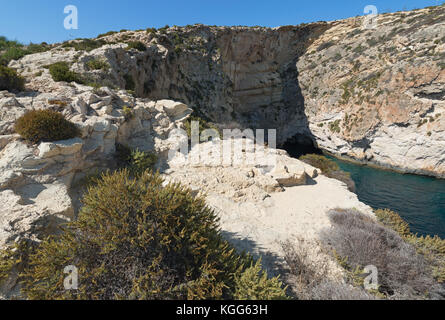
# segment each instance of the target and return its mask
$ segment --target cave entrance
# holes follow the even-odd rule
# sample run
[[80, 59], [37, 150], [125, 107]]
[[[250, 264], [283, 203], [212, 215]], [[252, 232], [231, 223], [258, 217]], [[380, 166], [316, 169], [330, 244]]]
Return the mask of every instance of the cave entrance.
[[298, 158], [304, 155], [309, 154], [317, 154], [321, 155], [323, 154], [321, 149], [319, 149], [314, 141], [310, 136], [302, 134], [298, 134], [288, 139], [283, 145], [279, 146], [288, 152], [289, 155], [294, 158]]

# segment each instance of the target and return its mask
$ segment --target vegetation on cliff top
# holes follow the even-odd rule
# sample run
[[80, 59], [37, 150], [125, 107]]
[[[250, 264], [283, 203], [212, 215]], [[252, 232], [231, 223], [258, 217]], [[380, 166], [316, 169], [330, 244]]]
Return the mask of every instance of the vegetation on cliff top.
[[6, 65], [12, 60], [18, 60], [26, 55], [40, 52], [44, 52], [50, 50], [51, 46], [45, 43], [24, 45], [16, 41], [12, 41], [3, 36], [0, 36], [0, 65]]
[[15, 121], [15, 131], [23, 138], [33, 143], [55, 141], [74, 138], [81, 133], [75, 124], [65, 119], [65, 118], [61, 113], [49, 110], [33, 110], [26, 113]]
[[350, 178], [350, 173], [341, 170], [339, 166], [333, 161], [322, 155], [312, 154], [309, 154], [302, 156], [298, 159], [313, 166], [320, 169], [324, 175], [328, 176], [327, 177], [339, 180], [345, 183], [348, 187], [351, 192], [355, 192], [355, 184], [351, 177]]

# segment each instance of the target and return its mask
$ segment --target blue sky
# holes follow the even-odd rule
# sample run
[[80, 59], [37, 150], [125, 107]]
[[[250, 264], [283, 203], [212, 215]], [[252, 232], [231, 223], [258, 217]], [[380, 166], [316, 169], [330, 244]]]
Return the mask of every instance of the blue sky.
[[[252, 26], [257, 25], [273, 27], [281, 25], [292, 25], [323, 20], [327, 21], [349, 17], [363, 14], [363, 10], [366, 5], [375, 5], [382, 12], [391, 12], [408, 9], [420, 8], [443, 3], [443, 0], [303, 0], [218, 0], [126, 0], [0, 0], [2, 2], [0, 14], [0, 35], [26, 43], [32, 42], [37, 43], [44, 41], [51, 43], [82, 37], [94, 37], [100, 34], [111, 30], [132, 29], [144, 29], [148, 27], [162, 27], [166, 25], [184, 25], [198, 23], [213, 25], [243, 25]], [[66, 5], [74, 5], [78, 8], [79, 30], [66, 30], [63, 25], [64, 20], [67, 15], [63, 12]]]

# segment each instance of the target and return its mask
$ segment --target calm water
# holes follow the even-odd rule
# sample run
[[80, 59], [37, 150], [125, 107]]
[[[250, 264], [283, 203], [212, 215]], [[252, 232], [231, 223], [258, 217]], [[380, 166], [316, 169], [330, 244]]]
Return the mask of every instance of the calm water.
[[352, 178], [356, 184], [356, 192], [360, 200], [365, 203], [374, 208], [387, 208], [397, 212], [409, 223], [413, 233], [418, 233], [422, 235], [438, 235], [445, 239], [445, 180], [413, 175], [397, 173], [354, 164], [336, 159], [330, 158], [338, 163], [342, 170], [350, 172]]

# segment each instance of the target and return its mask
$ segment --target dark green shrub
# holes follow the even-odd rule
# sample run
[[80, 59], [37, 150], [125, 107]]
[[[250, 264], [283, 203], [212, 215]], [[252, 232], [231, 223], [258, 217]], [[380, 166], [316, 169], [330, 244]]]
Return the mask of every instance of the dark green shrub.
[[101, 34], [98, 35], [97, 38], [100, 38], [112, 35], [118, 33], [117, 31], [109, 31], [109, 32]]
[[143, 43], [139, 41], [133, 41], [131, 42], [127, 42], [128, 46], [127, 50], [131, 49], [135, 49], [139, 51], [146, 51], [147, 49], [146, 45]]
[[154, 153], [141, 151], [137, 149], [132, 149], [127, 146], [120, 144], [116, 144], [116, 158], [118, 162], [118, 166], [122, 168], [127, 168], [131, 174], [139, 174], [143, 172], [148, 169], [153, 170], [154, 167], [157, 161], [157, 157]]
[[191, 122], [194, 121], [198, 121], [199, 123], [199, 131], [200, 133], [207, 129], [213, 129], [217, 131], [219, 134], [221, 139], [222, 135], [220, 131], [216, 126], [200, 117], [196, 116], [190, 116], [185, 123], [185, 129], [187, 132], [188, 137], [191, 137]]
[[58, 62], [49, 66], [49, 71], [54, 81], [58, 81], [73, 82], [82, 83], [84, 82], [80, 75], [70, 70], [69, 64], [66, 62]]
[[[127, 170], [117, 172], [105, 174], [97, 184], [89, 188], [83, 199], [83, 206], [77, 220], [68, 224], [61, 235], [48, 238], [42, 242], [30, 256], [29, 261], [20, 278], [23, 285], [22, 291], [27, 299], [210, 299], [233, 298], [240, 294], [242, 279], [253, 279], [250, 275], [241, 274], [252, 265], [252, 259], [238, 254], [219, 234], [216, 214], [207, 207], [203, 198], [194, 198], [189, 190], [177, 184], [168, 184], [165, 188], [161, 177], [148, 171], [131, 179]], [[64, 268], [68, 265], [77, 266], [79, 273], [79, 289], [74, 291], [64, 290]], [[266, 284], [262, 278], [258, 283], [263, 288], [265, 295], [259, 289], [254, 295], [261, 298], [274, 298], [283, 297], [283, 292], [279, 290], [281, 284], [273, 281]]]
[[256, 264], [251, 266], [238, 276], [235, 277], [235, 290], [234, 299], [239, 300], [283, 300], [287, 299], [286, 292], [287, 288], [283, 288], [283, 283], [279, 281], [279, 277], [276, 277], [269, 279], [266, 272], [262, 270], [260, 260]]
[[15, 124], [15, 131], [23, 138], [33, 143], [37, 143], [43, 141], [55, 141], [69, 139], [73, 138], [79, 135], [79, 129], [71, 122], [65, 119], [61, 113], [49, 110], [34, 110], [28, 112], [18, 119]]
[[133, 75], [127, 74], [125, 76], [124, 74], [125, 85], [125, 89], [128, 90], [134, 91], [136, 86], [136, 85], [132, 76]]
[[4, 37], [0, 37], [0, 51], [4, 51], [0, 56], [0, 64], [6, 65], [12, 60], [17, 60], [27, 55], [40, 52], [44, 52], [50, 50], [51, 46], [46, 43], [36, 44], [32, 43], [26, 46], [16, 41], [6, 40], [8, 39]]
[[77, 51], [86, 51], [88, 52], [101, 47], [107, 43], [105, 40], [101, 39], [97, 40], [91, 39], [83, 39], [79, 40], [62, 43], [62, 48], [73, 48]]
[[13, 90], [22, 91], [24, 88], [25, 79], [20, 76], [19, 76], [15, 70], [2, 65], [0, 65], [0, 90], [2, 90], [15, 91]]
[[351, 192], [355, 192], [355, 184], [351, 177], [349, 173], [341, 170], [339, 166], [333, 161], [322, 155], [312, 154], [306, 154], [298, 159], [313, 166], [320, 169], [324, 175], [330, 178], [336, 179], [345, 183], [348, 187]]
[[105, 61], [98, 59], [92, 59], [86, 63], [86, 67], [87, 66], [89, 70], [102, 70], [107, 71], [110, 67], [110, 65]]

